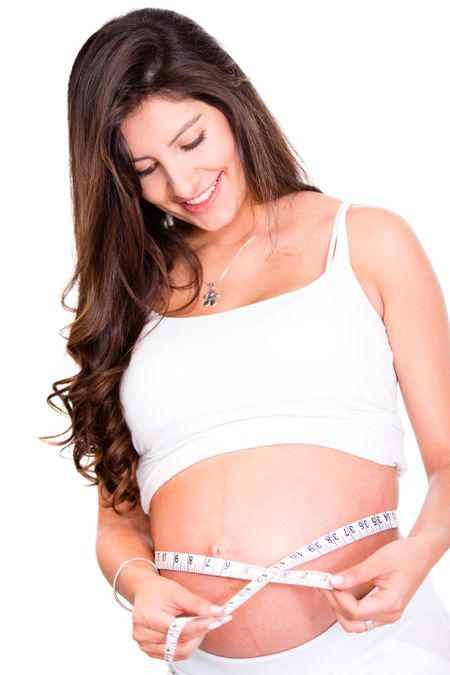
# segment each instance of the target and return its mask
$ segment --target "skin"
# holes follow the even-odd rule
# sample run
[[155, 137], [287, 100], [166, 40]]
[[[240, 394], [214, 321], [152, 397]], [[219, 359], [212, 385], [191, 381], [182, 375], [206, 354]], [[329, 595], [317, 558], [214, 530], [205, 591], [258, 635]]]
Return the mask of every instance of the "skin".
[[[348, 210], [347, 221], [351, 263], [362, 288], [386, 327], [401, 392], [420, 450], [430, 486], [416, 522], [406, 538], [387, 533], [353, 545], [327, 555], [323, 565], [316, 561], [312, 569], [327, 569], [345, 578], [333, 591], [316, 590], [313, 616], [307, 613], [312, 604], [310, 588], [297, 614], [306, 616], [293, 626], [295, 641], [285, 642], [285, 618], [292, 615], [281, 602], [278, 614], [272, 609], [271, 618], [281, 617], [279, 632], [274, 629], [259, 643], [265, 623], [256, 621], [275, 606], [282, 591], [274, 586], [263, 590], [270, 602], [251, 598], [246, 616], [244, 605], [230, 624], [206, 634], [194, 621], [184, 631], [185, 657], [200, 644], [213, 653], [239, 657], [257, 655], [290, 648], [310, 639], [338, 619], [347, 632], [365, 631], [364, 619], [371, 618], [376, 627], [398, 620], [414, 592], [450, 544], [450, 332], [444, 298], [433, 268], [410, 225], [396, 213], [378, 207], [354, 206]], [[152, 521], [142, 512], [138, 521], [140, 532], [151, 529], [154, 550], [193, 550], [266, 565], [330, 528], [360, 517], [362, 513], [396, 507], [398, 484], [392, 468], [322, 447], [298, 444], [285, 466], [270, 466], [271, 448], [256, 448], [222, 457], [213, 457], [184, 470], [161, 487], [152, 501]], [[192, 240], [197, 244], [206, 278], [216, 279], [239, 246], [261, 227], [263, 210], [250, 205], [235, 142], [225, 117], [214, 108], [194, 100], [174, 101], [157, 98], [146, 101], [124, 121], [122, 131], [133, 157], [146, 157], [135, 163], [138, 172], [154, 167], [154, 172], [141, 178], [143, 198], [197, 226]], [[276, 255], [268, 259], [268, 239], [260, 238], [233, 265], [233, 278], [222, 283], [223, 299], [218, 311], [224, 311], [307, 285], [322, 272], [332, 218], [341, 201], [327, 195], [304, 193], [279, 200], [277, 215], [280, 232]], [[252, 542], [236, 544], [242, 531], [242, 516], [226, 506], [224, 499], [235, 491], [243, 501], [244, 488], [254, 476], [252, 490], [271, 485], [272, 467], [287, 476], [301, 448], [302, 466], [311, 475], [329, 468], [327, 492], [332, 509], [317, 514], [309, 532], [287, 527], [277, 534], [277, 548], [257, 550], [258, 535]], [[221, 605], [243, 584], [219, 578], [208, 580], [197, 574], [160, 572], [199, 595]], [[220, 171], [224, 172], [221, 193], [212, 210], [199, 214], [188, 213], [180, 202], [197, 196], [214, 181]], [[159, 632], [145, 626], [144, 609], [136, 635], [144, 645], [157, 644], [162, 654], [170, 613], [162, 599]], [[352, 485], [363, 469], [370, 475], [360, 495], [353, 493], [354, 519], [336, 476], [340, 471]], [[143, 609], [146, 598], [155, 597], [154, 579], [139, 569], [133, 589], [135, 605]], [[217, 503], [217, 507], [195, 512], [191, 495], [208, 489], [204, 504]], [[252, 499], [241, 503], [245, 519], [257, 528], [260, 512], [252, 514]], [[200, 113], [202, 117], [170, 146], [166, 146], [184, 123]], [[264, 453], [263, 464], [269, 471], [268, 481], [261, 486], [260, 459]], [[192, 151], [185, 150], [206, 129], [206, 139]], [[292, 522], [307, 509], [310, 502], [298, 503]], [[183, 316], [206, 314], [199, 303]], [[382, 590], [366, 599], [363, 595], [376, 585]], [[175, 278], [183, 280], [184, 270], [176, 267]], [[251, 289], [238, 281], [252, 278]], [[183, 298], [174, 295], [173, 311]], [[256, 622], [255, 632], [249, 636], [248, 625]], [[126, 575], [131, 584], [133, 571], [129, 569]], [[179, 511], [173, 506], [176, 493]], [[215, 475], [227, 478], [210, 480]]]
[[[262, 224], [263, 207], [250, 204], [242, 166], [232, 131], [225, 116], [217, 109], [202, 102], [191, 99], [176, 101], [159, 97], [144, 101], [122, 124], [122, 133], [130, 149], [131, 156], [139, 161], [135, 162], [136, 171], [140, 173], [152, 170], [150, 174], [141, 176], [142, 192], [143, 197], [163, 210], [196, 226], [195, 240], [199, 244], [204, 243], [234, 250]], [[191, 213], [182, 206], [181, 202], [197, 197], [214, 182], [221, 171], [225, 172], [221, 182], [220, 199], [209, 211], [202, 213]], [[168, 147], [169, 142], [185, 123], [200, 114], [199, 119], [180, 136], [175, 143]], [[206, 138], [190, 151], [188, 146], [200, 139], [203, 130]]]

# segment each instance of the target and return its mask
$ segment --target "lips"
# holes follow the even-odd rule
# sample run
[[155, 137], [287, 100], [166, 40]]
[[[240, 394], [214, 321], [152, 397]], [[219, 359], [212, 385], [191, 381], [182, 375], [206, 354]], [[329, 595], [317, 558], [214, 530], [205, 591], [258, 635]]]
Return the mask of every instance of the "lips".
[[212, 183], [198, 194], [197, 197], [191, 197], [190, 199], [186, 199], [186, 202], [189, 202], [193, 200], [194, 199], [198, 199], [198, 197], [208, 190], [210, 190], [214, 184], [218, 179], [220, 175], [220, 173], [213, 181]]
[[186, 210], [190, 212], [197, 213], [205, 211], [210, 208], [216, 199], [219, 192], [223, 176], [223, 172], [221, 172], [216, 180], [217, 180], [215, 188], [208, 198], [204, 201], [198, 204], [190, 204], [186, 202], [182, 202], [181, 204]]
[[182, 203], [187, 203], [199, 197], [212, 187], [216, 182], [220, 176], [220, 173], [213, 182], [203, 190], [200, 192], [198, 196], [191, 198], [189, 199], [191, 200], [186, 200]]

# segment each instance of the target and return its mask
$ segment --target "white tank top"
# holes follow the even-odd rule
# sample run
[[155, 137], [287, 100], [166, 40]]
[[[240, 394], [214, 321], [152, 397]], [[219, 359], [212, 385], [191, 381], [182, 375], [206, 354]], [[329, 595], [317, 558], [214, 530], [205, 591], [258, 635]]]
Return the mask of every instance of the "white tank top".
[[336, 214], [325, 269], [321, 276], [302, 288], [244, 306], [213, 314], [190, 317], [164, 317], [152, 333], [147, 332], [161, 317], [152, 310], [135, 346], [128, 366], [121, 379], [120, 398], [134, 447], [140, 456], [137, 473], [142, 509], [149, 514], [151, 500], [157, 489], [176, 474], [194, 463], [219, 454], [265, 445], [281, 445], [273, 451], [283, 453], [282, 444], [313, 444], [331, 448], [395, 468], [401, 476], [407, 467], [404, 455], [404, 429], [397, 410], [397, 379], [385, 325], [361, 286], [350, 264], [345, 215], [350, 203], [342, 202]]

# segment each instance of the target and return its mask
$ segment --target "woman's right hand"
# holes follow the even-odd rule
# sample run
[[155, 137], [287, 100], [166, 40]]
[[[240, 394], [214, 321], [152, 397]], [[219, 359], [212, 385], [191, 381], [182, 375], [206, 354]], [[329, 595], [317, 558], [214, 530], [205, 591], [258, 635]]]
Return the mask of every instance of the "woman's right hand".
[[180, 636], [174, 656], [174, 661], [187, 659], [191, 654], [201, 643], [208, 632], [231, 620], [231, 615], [225, 616], [221, 623], [217, 624], [222, 617], [222, 608], [216, 607], [204, 598], [192, 593], [178, 583], [157, 574], [152, 574], [143, 579], [135, 589], [133, 615], [133, 639], [137, 641], [141, 649], [151, 657], [155, 658], [164, 659], [166, 642], [168, 630], [173, 621], [180, 616], [193, 616], [198, 615], [207, 617], [189, 622], [184, 628]]

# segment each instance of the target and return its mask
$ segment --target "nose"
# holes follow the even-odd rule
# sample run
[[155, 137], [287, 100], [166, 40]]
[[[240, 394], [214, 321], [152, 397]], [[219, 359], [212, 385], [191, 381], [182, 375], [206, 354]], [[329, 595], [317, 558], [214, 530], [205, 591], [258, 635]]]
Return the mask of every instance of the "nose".
[[199, 194], [202, 190], [201, 179], [194, 171], [187, 169], [182, 172], [179, 168], [167, 173], [166, 193], [170, 201], [185, 201], [193, 198]]

